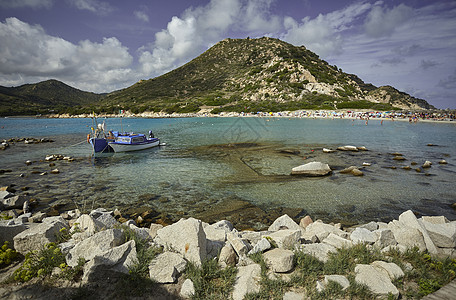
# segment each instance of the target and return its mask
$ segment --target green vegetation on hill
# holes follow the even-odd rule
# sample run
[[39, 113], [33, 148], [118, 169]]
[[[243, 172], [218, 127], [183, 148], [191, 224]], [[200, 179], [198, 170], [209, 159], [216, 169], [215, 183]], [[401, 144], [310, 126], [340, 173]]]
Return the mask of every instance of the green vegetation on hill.
[[135, 113], [150, 112], [184, 113], [197, 112], [204, 108], [217, 112], [226, 111], [246, 112], [309, 109], [360, 108], [380, 110], [389, 110], [394, 108], [429, 109], [434, 108], [424, 100], [414, 98], [391, 87], [377, 87], [365, 83], [355, 75], [345, 73], [336, 66], [332, 66], [307, 49], [303, 46], [297, 47], [277, 39], [264, 37], [257, 39], [226, 39], [218, 43], [196, 58], [184, 65], [164, 75], [148, 80], [142, 80], [127, 88], [104, 95], [99, 95], [80, 91], [54, 80], [13, 88], [0, 87], [0, 99], [3, 105], [0, 109], [0, 114], [7, 115], [24, 113], [29, 114], [53, 112], [75, 114], [95, 112], [100, 113], [116, 113], [121, 109]]

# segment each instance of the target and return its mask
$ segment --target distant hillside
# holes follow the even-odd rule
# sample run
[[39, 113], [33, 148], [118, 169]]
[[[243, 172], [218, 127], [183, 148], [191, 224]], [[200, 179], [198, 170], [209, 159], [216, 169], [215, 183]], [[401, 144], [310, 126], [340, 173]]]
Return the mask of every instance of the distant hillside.
[[336, 66], [332, 66], [307, 49], [303, 46], [297, 47], [277, 39], [264, 37], [257, 39], [224, 39], [190, 62], [164, 75], [148, 80], [142, 80], [127, 88], [104, 95], [85, 92], [73, 88], [59, 81], [52, 80], [10, 88], [0, 86], [0, 115], [36, 114], [53, 112], [74, 114], [95, 112], [116, 113], [121, 109], [137, 113], [148, 111], [174, 113], [197, 112], [204, 109], [215, 113], [225, 111], [251, 112], [264, 111], [279, 111], [305, 109], [365, 109], [380, 110], [403, 109], [435, 109], [424, 100], [415, 98], [388, 86], [378, 87], [365, 83], [355, 75], [345, 73]]
[[83, 91], [76, 89], [56, 80], [48, 80], [34, 84], [27, 84], [16, 87], [6, 87], [0, 86], [0, 115], [24, 115], [47, 114], [56, 111], [69, 111], [78, 112], [78, 110], [84, 111], [91, 107], [95, 107], [103, 95]]
[[405, 93], [400, 92], [391, 87], [377, 87], [365, 83], [355, 75], [345, 73], [336, 66], [332, 66], [304, 47], [297, 47], [276, 39], [268, 38], [248, 39], [226, 39], [218, 43], [198, 57], [183, 66], [157, 78], [143, 80], [128, 88], [110, 93], [101, 101], [106, 112], [115, 111], [119, 107], [136, 112], [148, 111], [189, 112], [198, 111], [202, 108], [212, 108], [214, 112], [227, 111], [272, 111], [306, 109], [363, 108], [381, 110], [398, 109], [434, 109], [425, 100], [417, 99]]

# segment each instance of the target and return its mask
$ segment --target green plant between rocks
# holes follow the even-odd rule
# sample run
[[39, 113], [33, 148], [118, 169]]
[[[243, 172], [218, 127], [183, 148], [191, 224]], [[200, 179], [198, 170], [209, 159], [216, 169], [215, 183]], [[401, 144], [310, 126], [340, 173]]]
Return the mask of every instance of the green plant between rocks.
[[184, 273], [186, 278], [191, 279], [194, 285], [195, 293], [192, 297], [192, 299], [229, 299], [236, 279], [237, 270], [235, 267], [229, 266], [223, 269], [221, 268], [216, 259], [211, 259], [203, 262], [199, 267], [195, 263], [189, 262]]
[[40, 250], [31, 251], [25, 255], [25, 259], [23, 263], [14, 273], [12, 279], [15, 281], [26, 282], [36, 277], [45, 277], [51, 275], [53, 271], [57, 266], [62, 272], [57, 276], [70, 280], [77, 280], [82, 274], [82, 270], [85, 260], [80, 258], [76, 267], [72, 268], [66, 264], [65, 257], [58, 246], [54, 243], [48, 243]]
[[9, 242], [7, 241], [6, 240], [0, 249], [0, 268], [8, 265], [12, 263], [12, 261], [16, 259], [18, 255], [18, 253], [14, 250], [10, 248], [9, 247]]

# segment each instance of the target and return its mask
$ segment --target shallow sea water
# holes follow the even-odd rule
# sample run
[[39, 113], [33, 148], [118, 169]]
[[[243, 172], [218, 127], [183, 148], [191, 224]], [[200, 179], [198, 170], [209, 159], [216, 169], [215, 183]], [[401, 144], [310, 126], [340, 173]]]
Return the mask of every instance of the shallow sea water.
[[[0, 185], [16, 184], [17, 188], [28, 187], [27, 192], [43, 204], [66, 208], [72, 206], [113, 208], [118, 207], [149, 206], [173, 216], [202, 217], [212, 207], [222, 207], [228, 211], [242, 200], [269, 212], [283, 208], [327, 221], [366, 222], [373, 220], [388, 221], [409, 209], [424, 215], [444, 215], [456, 221], [456, 211], [449, 206], [456, 202], [456, 162], [456, 124], [417, 123], [412, 125], [407, 122], [370, 120], [367, 126], [363, 120], [263, 118], [249, 118], [105, 119], [108, 129], [141, 132], [152, 130], [167, 146], [136, 152], [92, 155], [90, 146], [84, 140], [92, 125], [92, 119], [53, 119], [7, 118], [0, 120], [0, 139], [15, 137], [50, 137], [56, 142], [32, 145], [16, 144], [0, 153], [0, 168], [13, 170], [0, 175]], [[308, 178], [289, 176], [291, 168], [312, 161], [321, 161], [329, 164], [334, 171], [332, 175], [320, 178]], [[336, 148], [343, 145], [366, 146], [370, 151], [323, 153], [322, 148]], [[59, 161], [51, 168], [48, 162], [41, 161], [48, 154], [71, 155], [77, 159], [73, 162]], [[364, 176], [360, 177], [338, 173], [341, 169], [353, 165], [361, 167], [364, 161], [372, 164], [363, 168]], [[48, 171], [57, 167], [61, 173], [41, 176], [33, 173]], [[432, 168], [414, 171], [428, 159], [433, 163]], [[400, 152], [407, 160], [398, 162], [393, 160], [393, 152]], [[35, 161], [31, 166], [25, 166], [26, 159]], [[441, 166], [438, 162], [443, 158], [449, 163]], [[400, 167], [411, 165], [409, 172]]]

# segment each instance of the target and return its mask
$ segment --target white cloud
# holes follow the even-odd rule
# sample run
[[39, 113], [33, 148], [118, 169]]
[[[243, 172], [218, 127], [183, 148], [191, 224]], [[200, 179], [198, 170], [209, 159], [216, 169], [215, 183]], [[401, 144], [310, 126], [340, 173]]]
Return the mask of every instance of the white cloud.
[[327, 56], [341, 53], [343, 44], [343, 31], [351, 29], [357, 20], [370, 9], [372, 4], [362, 2], [351, 5], [339, 11], [335, 11], [326, 15], [320, 14], [315, 18], [305, 17], [299, 22], [289, 16], [284, 19], [284, 24], [286, 31], [280, 38], [295, 45], [304, 45], [309, 49], [322, 56]]
[[145, 22], [149, 22], [149, 18], [147, 14], [143, 11], [141, 11], [137, 10], [139, 11], [134, 11], [134, 16], [138, 19]]
[[0, 7], [7, 8], [18, 8], [27, 7], [36, 8], [40, 8], [44, 7], [45, 8], [49, 8], [53, 6], [54, 0], [0, 0]]
[[130, 69], [133, 59], [126, 48], [115, 38], [105, 38], [102, 43], [95, 43], [87, 40], [74, 44], [62, 39], [48, 35], [41, 26], [36, 25], [32, 26], [15, 18], [7, 18], [4, 23], [0, 23], [0, 82], [17, 85], [26, 82], [34, 82], [54, 78], [65, 82], [79, 88], [92, 91], [101, 92], [111, 91], [127, 83], [131, 83], [134, 72]]
[[67, 1], [78, 9], [83, 10], [87, 10], [93, 13], [100, 15], [106, 15], [112, 12], [115, 9], [107, 2], [96, 0], [67, 0]]
[[368, 16], [364, 25], [367, 34], [372, 37], [376, 38], [385, 36], [389, 36], [393, 33], [396, 28], [409, 20], [413, 15], [413, 9], [403, 4], [401, 4], [391, 9], [385, 8], [381, 6], [374, 6], [372, 10], [370, 11]]
[[243, 15], [239, 18], [240, 20], [239, 27], [244, 31], [263, 34], [266, 32], [272, 34], [283, 28], [282, 27], [282, 21], [280, 17], [276, 15], [271, 15], [270, 10], [271, 6], [274, 0], [251, 0], [246, 3], [242, 8], [240, 12]]
[[208, 46], [220, 40], [229, 28], [230, 28], [237, 22], [236, 18], [240, 11], [241, 5], [239, 1], [235, 0], [212, 0], [208, 5], [189, 9], [184, 12], [181, 17], [174, 16], [167, 25], [167, 28], [155, 34], [155, 43], [141, 48], [139, 61], [145, 76], [154, 76], [170, 70], [188, 61], [207, 49]]

